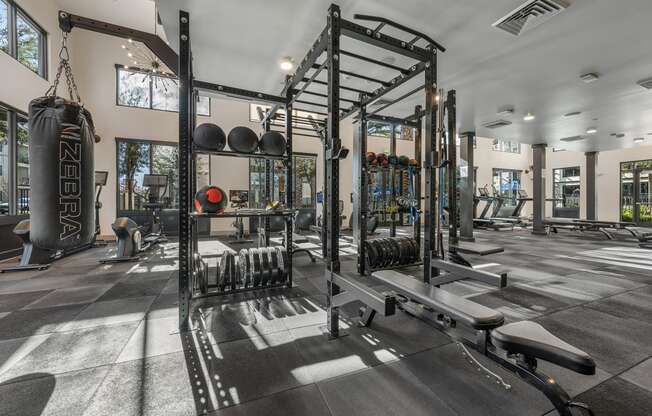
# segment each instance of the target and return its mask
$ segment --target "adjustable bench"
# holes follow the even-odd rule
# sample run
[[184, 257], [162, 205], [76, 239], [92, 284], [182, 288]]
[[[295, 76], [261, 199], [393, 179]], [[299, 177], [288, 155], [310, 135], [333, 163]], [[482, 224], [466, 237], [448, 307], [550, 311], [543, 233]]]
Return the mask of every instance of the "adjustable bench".
[[[459, 323], [476, 331], [476, 339], [472, 341], [465, 339], [459, 342], [464, 342], [510, 371], [516, 374], [545, 394], [562, 416], [572, 416], [571, 408], [576, 407], [587, 408], [583, 404], [573, 402], [564, 390], [548, 376], [537, 370], [537, 358], [585, 375], [595, 375], [595, 362], [588, 354], [556, 337], [538, 323], [527, 321], [512, 323], [504, 325], [504, 316], [499, 312], [393, 270], [372, 272], [373, 277], [410, 302], [420, 305], [431, 311], [434, 316], [431, 320], [444, 329], [453, 328]], [[372, 314], [365, 324], [370, 325], [373, 318]], [[490, 370], [485, 369], [488, 374], [496, 377]]]

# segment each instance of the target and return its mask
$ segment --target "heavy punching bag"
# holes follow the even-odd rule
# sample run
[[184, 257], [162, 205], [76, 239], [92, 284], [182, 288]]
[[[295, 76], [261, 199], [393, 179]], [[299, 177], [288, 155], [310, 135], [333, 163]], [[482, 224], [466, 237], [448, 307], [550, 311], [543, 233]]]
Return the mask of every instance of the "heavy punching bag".
[[[95, 134], [91, 115], [81, 103], [68, 61], [68, 57], [65, 32], [62, 49], [59, 55], [61, 59], [55, 81], [44, 97], [40, 97], [31, 101], [29, 107], [29, 140], [30, 175], [31, 241], [39, 248], [55, 250], [68, 250], [92, 243], [95, 235], [94, 202], [94, 148]], [[61, 74], [65, 74], [70, 100], [56, 96], [57, 88]]]

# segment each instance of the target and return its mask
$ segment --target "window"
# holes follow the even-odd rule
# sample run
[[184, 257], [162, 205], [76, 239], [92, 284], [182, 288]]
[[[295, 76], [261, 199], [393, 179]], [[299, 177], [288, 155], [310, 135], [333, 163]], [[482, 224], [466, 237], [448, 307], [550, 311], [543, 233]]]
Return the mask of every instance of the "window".
[[159, 174], [168, 176], [168, 186], [160, 200], [164, 208], [178, 208], [178, 145], [158, 142], [124, 139], [117, 139], [117, 180], [118, 216], [122, 216], [122, 211], [146, 211], [144, 204], [148, 202], [149, 190], [143, 186], [143, 177], [147, 174]]
[[47, 70], [46, 65], [46, 32], [19, 7], [11, 0], [0, 0], [0, 49], [13, 57], [28, 68], [42, 77], [46, 77]]
[[[174, 112], [178, 112], [178, 83], [176, 78], [162, 75], [154, 75], [147, 71], [116, 65], [117, 75], [117, 104], [123, 106]], [[197, 114], [201, 116], [210, 116], [210, 101], [209, 97], [199, 96], [197, 104]]]
[[[294, 208], [316, 208], [316, 171], [317, 155], [311, 154], [301, 154], [293, 153], [294, 196], [293, 200]], [[264, 197], [265, 185], [265, 161], [262, 159], [250, 159], [250, 187], [249, 191], [251, 208], [263, 208], [266, 202]], [[271, 189], [271, 200], [277, 200], [284, 201], [285, 197], [285, 172], [281, 161], [274, 161], [272, 167], [273, 181], [273, 185]]]
[[518, 196], [518, 192], [521, 188], [521, 170], [501, 169], [497, 169], [493, 168], [493, 186], [494, 194], [503, 198], [503, 206], [508, 207], [512, 207], [516, 206], [516, 200]]
[[367, 122], [367, 132], [368, 136], [379, 137], [390, 139], [393, 130], [397, 140], [414, 140], [416, 133], [414, 128], [407, 126], [378, 121], [371, 120]]
[[564, 218], [579, 218], [580, 212], [580, 167], [570, 167], [566, 168], [553, 169], [553, 216]]
[[[621, 191], [620, 216], [622, 221], [634, 222], [634, 207], [638, 205], [638, 226], [652, 226], [652, 159], [632, 162], [622, 162], [620, 165], [620, 185]], [[634, 186], [634, 180], [635, 170], [639, 176], [639, 187], [638, 194], [635, 193]]]
[[29, 214], [29, 192], [30, 188], [29, 177], [29, 138], [27, 117], [22, 113], [4, 106], [0, 106], [0, 215]]
[[[316, 113], [299, 110], [293, 110], [293, 127], [305, 127], [311, 126], [309, 121], [307, 121], [310, 117], [316, 120], [324, 120], [325, 117]], [[254, 103], [250, 103], [249, 110], [249, 120], [252, 122], [261, 122], [261, 117], [259, 116], [258, 107], [264, 112], [271, 109], [271, 106]], [[285, 123], [284, 119], [274, 119], [271, 123], [272, 125], [281, 126], [285, 126]], [[278, 114], [285, 115], [285, 109], [278, 109]], [[299, 117], [302, 121], [298, 121]]]
[[494, 139], [493, 142], [493, 150], [496, 151], [503, 152], [521, 154], [520, 143], [517, 142]]

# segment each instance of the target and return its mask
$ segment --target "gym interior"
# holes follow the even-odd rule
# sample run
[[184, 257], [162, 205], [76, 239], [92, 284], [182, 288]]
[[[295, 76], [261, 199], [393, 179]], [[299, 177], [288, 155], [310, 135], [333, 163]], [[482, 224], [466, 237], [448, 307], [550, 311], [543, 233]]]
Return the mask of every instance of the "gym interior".
[[648, 30], [652, 4], [646, 0], [351, 1], [0, 0], [0, 414], [5, 415], [581, 415], [648, 415], [652, 413], [652, 52]]

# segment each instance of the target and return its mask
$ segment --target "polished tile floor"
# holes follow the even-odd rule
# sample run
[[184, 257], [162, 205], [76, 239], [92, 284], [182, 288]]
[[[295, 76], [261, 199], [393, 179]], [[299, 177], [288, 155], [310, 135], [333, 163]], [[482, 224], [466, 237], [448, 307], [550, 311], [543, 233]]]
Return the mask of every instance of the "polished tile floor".
[[[326, 319], [322, 262], [311, 263], [305, 255], [295, 257], [295, 288], [199, 300], [194, 303], [191, 332], [178, 333], [176, 244], [169, 243], [134, 263], [99, 265], [96, 260], [107, 255], [107, 248], [93, 249], [58, 261], [47, 271], [0, 274], [0, 415], [289, 415], [551, 415], [552, 406], [539, 392], [481, 357], [476, 357], [513, 386], [508, 391], [484, 378], [463, 358], [460, 348], [446, 335], [403, 313], [389, 318], [377, 318], [370, 329], [355, 326], [356, 304], [343, 309], [342, 319], [349, 335], [330, 341], [321, 332]], [[535, 320], [560, 337], [591, 353], [600, 368], [594, 377], [581, 376], [542, 362], [541, 368], [556, 378], [576, 399], [589, 403], [598, 415], [652, 415], [652, 253], [627, 240], [604, 241], [602, 237], [567, 233], [545, 237], [518, 230], [511, 232], [479, 232], [479, 240], [505, 246], [505, 253], [470, 260], [486, 270], [508, 271], [509, 286], [501, 291], [473, 281], [456, 282], [443, 288], [503, 312], [509, 321]], [[345, 238], [342, 254], [356, 252]], [[343, 268], [353, 269], [351, 256], [344, 259]], [[207, 253], [217, 249], [208, 242], [201, 247]]]

